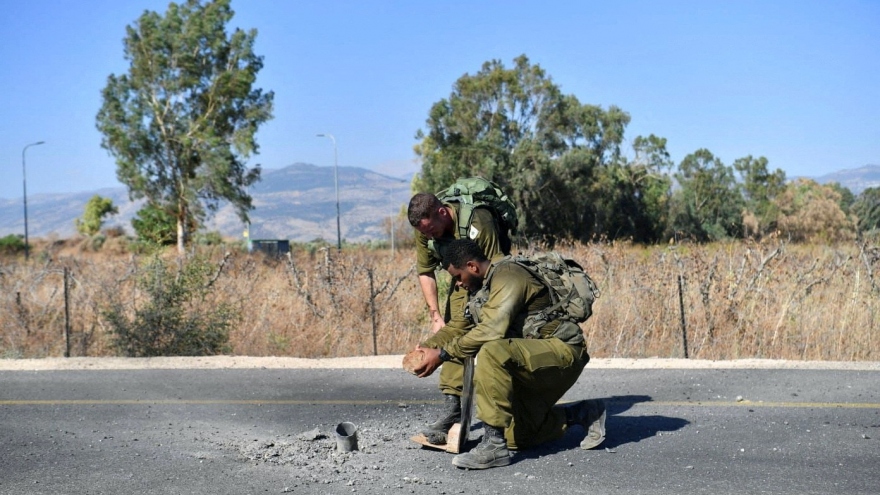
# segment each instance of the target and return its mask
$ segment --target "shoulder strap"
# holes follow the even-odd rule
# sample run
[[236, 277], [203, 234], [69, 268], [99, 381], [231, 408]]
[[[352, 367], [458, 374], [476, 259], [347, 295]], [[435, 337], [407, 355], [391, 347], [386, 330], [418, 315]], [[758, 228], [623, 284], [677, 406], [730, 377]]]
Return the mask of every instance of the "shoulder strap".
[[475, 205], [471, 203], [459, 202], [460, 208], [458, 214], [458, 220], [459, 238], [468, 238], [468, 233], [473, 220]]
[[476, 324], [480, 322], [482, 306], [487, 302], [489, 292], [491, 288], [491, 281], [499, 264], [509, 261], [511, 257], [509, 255], [496, 262], [491, 264], [489, 270], [484, 279], [482, 287], [474, 293], [469, 299], [466, 305], [466, 317]]

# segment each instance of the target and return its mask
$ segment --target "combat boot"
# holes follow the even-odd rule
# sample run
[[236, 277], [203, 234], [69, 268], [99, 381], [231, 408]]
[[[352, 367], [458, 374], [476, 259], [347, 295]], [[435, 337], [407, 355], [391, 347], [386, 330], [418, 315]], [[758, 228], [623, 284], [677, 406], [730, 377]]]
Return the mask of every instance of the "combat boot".
[[421, 432], [431, 444], [442, 445], [447, 443], [447, 434], [452, 425], [461, 421], [461, 404], [460, 397], [452, 394], [445, 394], [444, 405], [444, 416], [422, 429]]
[[472, 469], [484, 469], [509, 465], [511, 460], [510, 453], [507, 447], [506, 439], [504, 437], [504, 430], [487, 425], [484, 425], [485, 432], [480, 444], [470, 451], [466, 453], [457, 455], [452, 459], [452, 464], [459, 468]]
[[599, 399], [591, 399], [563, 405], [566, 417], [566, 423], [568, 426], [581, 425], [585, 433], [585, 438], [581, 441], [580, 446], [583, 449], [591, 449], [597, 447], [604, 441], [605, 437], [606, 408], [603, 400]]

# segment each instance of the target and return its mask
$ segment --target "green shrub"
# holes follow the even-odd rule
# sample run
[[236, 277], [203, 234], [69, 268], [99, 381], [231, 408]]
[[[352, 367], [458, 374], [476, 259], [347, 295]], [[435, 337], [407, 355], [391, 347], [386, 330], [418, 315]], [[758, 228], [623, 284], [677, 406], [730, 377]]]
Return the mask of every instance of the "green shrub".
[[120, 300], [113, 301], [103, 314], [109, 323], [114, 338], [113, 344], [121, 355], [130, 357], [214, 355], [230, 352], [228, 344], [230, 330], [239, 319], [239, 314], [231, 304], [214, 302], [211, 280], [212, 265], [205, 259], [198, 257], [183, 262], [179, 267], [154, 255], [148, 262], [141, 273], [137, 274], [137, 286], [144, 296], [144, 302], [131, 310]]
[[83, 217], [75, 219], [75, 225], [78, 232], [86, 236], [93, 236], [99, 232], [106, 216], [118, 214], [118, 209], [109, 198], [104, 198], [99, 195], [94, 195], [85, 205]]
[[24, 251], [25, 247], [22, 236], [11, 234], [4, 237], [0, 238], [0, 254], [13, 254]]
[[97, 234], [92, 236], [88, 239], [89, 249], [96, 252], [101, 250], [105, 243], [107, 239], [106, 235], [101, 234]]
[[217, 231], [211, 231], [209, 232], [201, 232], [197, 233], [195, 237], [195, 241], [198, 245], [207, 246], [218, 246], [223, 244], [222, 235]]
[[176, 243], [177, 236], [176, 221], [172, 214], [167, 210], [153, 204], [148, 203], [142, 207], [131, 221], [132, 226], [139, 240], [160, 245], [172, 245]]

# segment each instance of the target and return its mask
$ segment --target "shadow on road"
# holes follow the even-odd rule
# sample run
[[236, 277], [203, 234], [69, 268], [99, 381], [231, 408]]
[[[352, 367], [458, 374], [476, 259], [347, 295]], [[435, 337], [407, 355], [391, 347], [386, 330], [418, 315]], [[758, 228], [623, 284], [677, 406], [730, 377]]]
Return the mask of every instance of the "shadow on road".
[[602, 447], [611, 448], [630, 443], [636, 443], [655, 436], [661, 432], [670, 432], [678, 430], [688, 425], [689, 421], [679, 418], [654, 415], [648, 416], [621, 416], [621, 413], [628, 411], [635, 404], [652, 401], [651, 396], [614, 396], [605, 399], [608, 410], [608, 415], [606, 425], [606, 440]]
[[[649, 416], [621, 416], [621, 414], [631, 409], [633, 405], [654, 400], [649, 396], [628, 395], [630, 396], [614, 396], [605, 398], [607, 410], [606, 429], [606, 440], [596, 450], [611, 449], [630, 443], [636, 443], [655, 436], [659, 433], [676, 431], [688, 425], [690, 421], [680, 418], [653, 415]], [[514, 461], [540, 457], [567, 450], [580, 448], [580, 442], [585, 434], [580, 426], [576, 426], [569, 429], [562, 439], [544, 444], [531, 449], [517, 452]]]

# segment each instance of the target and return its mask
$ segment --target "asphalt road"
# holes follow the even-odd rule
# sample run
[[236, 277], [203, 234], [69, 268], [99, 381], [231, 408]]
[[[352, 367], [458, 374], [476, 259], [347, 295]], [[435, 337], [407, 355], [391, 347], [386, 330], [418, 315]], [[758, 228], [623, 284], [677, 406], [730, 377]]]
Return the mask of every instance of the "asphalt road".
[[[421, 425], [433, 420], [440, 402], [435, 378], [417, 379], [398, 369], [212, 369], [0, 371], [0, 494], [138, 494], [377, 493], [452, 494], [462, 493], [551, 494], [612, 493], [641, 494], [880, 494], [880, 370], [724, 369], [591, 369], [589, 365], [566, 399], [603, 397], [609, 402], [608, 437], [598, 450], [579, 450], [579, 428], [569, 431], [565, 438], [535, 450], [516, 453], [512, 466], [481, 471], [463, 471], [451, 466], [451, 454], [422, 448], [407, 440]], [[334, 428], [344, 420], [357, 424], [360, 451], [336, 453]], [[479, 439], [479, 422], [470, 437]]]

